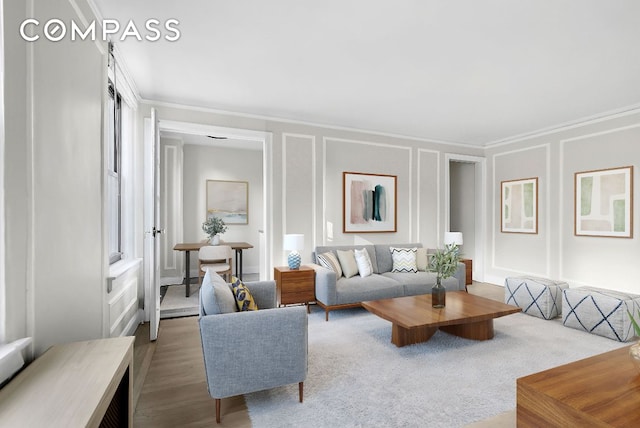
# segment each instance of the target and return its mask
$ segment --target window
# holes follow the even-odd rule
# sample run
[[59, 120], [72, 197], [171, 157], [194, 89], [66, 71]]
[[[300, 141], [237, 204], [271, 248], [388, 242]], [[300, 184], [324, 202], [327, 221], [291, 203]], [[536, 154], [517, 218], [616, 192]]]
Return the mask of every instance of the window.
[[107, 160], [108, 230], [109, 256], [109, 263], [112, 264], [118, 261], [122, 258], [122, 189], [121, 183], [122, 158], [122, 99], [120, 93], [115, 90], [113, 83], [109, 80], [109, 91], [107, 135]]

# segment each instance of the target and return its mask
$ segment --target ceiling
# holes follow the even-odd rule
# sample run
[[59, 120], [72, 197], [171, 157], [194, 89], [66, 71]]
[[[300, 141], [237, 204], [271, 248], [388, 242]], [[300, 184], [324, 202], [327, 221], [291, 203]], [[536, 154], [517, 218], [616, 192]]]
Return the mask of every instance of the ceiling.
[[179, 20], [180, 40], [138, 41], [131, 37], [115, 43], [142, 98], [239, 113], [413, 137], [421, 139], [482, 146], [557, 127], [640, 107], [640, 1], [565, 0], [561, 1], [519, 0], [321, 0], [228, 1], [216, 0], [93, 0], [102, 18], [118, 19], [123, 25], [131, 19], [142, 31], [148, 18]]

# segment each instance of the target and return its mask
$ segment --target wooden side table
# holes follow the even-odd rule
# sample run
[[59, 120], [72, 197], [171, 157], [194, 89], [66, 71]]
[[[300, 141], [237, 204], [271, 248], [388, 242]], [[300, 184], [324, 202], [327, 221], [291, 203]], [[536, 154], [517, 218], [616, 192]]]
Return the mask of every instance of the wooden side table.
[[292, 270], [286, 266], [274, 268], [274, 277], [276, 282], [277, 292], [277, 301], [279, 305], [296, 304], [306, 304], [309, 313], [309, 303], [315, 301], [315, 270], [307, 266], [301, 266], [296, 270]]
[[466, 275], [465, 288], [466, 290], [466, 285], [468, 285], [472, 284], [472, 260], [470, 259], [461, 259], [460, 262], [464, 263], [466, 267]]

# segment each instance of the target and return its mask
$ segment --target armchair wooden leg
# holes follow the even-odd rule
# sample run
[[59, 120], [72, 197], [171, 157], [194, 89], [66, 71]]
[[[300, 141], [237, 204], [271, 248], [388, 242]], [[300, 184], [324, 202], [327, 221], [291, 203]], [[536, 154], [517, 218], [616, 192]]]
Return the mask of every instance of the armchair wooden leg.
[[216, 422], [219, 423], [221, 422], [221, 415], [220, 417], [221, 409], [221, 399], [215, 399], [216, 415]]
[[304, 382], [299, 382], [299, 402], [302, 403], [303, 401], [303, 394]]

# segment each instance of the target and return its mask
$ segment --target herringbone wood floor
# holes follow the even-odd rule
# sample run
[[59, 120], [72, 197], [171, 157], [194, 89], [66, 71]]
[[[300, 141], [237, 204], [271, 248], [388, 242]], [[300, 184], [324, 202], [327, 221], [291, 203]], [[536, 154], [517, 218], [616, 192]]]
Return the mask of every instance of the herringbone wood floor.
[[[134, 372], [134, 397], [138, 397], [134, 417], [134, 426], [142, 428], [149, 427], [157, 428], [168, 427], [250, 427], [251, 423], [243, 396], [222, 399], [222, 424], [216, 425], [214, 400], [208, 395], [198, 327], [197, 316], [161, 320], [158, 340], [151, 344], [148, 339], [148, 325], [141, 326], [136, 333]], [[504, 297], [504, 288], [494, 285], [475, 282], [467, 288], [470, 293], [502, 301]], [[506, 422], [502, 420], [493, 420], [488, 424], [478, 426], [506, 427], [515, 426], [515, 418], [506, 417]], [[140, 370], [141, 376], [135, 374]], [[147, 369], [146, 376], [142, 375]]]

